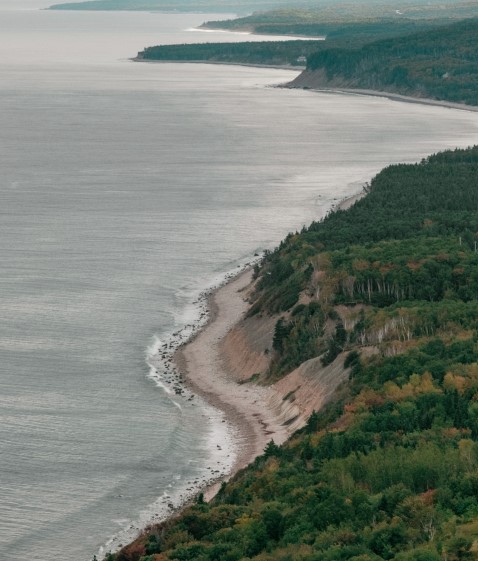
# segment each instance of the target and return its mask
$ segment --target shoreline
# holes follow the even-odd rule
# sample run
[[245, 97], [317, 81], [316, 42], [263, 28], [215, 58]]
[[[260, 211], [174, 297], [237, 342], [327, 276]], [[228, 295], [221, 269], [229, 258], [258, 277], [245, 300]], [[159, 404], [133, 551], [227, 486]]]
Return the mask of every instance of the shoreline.
[[286, 84], [275, 86], [275, 87], [287, 89], [294, 89], [308, 91], [318, 93], [324, 93], [340, 95], [351, 95], [377, 97], [388, 99], [392, 101], [407, 103], [411, 103], [421, 105], [434, 106], [465, 111], [478, 112], [478, 106], [467, 105], [449, 101], [442, 100], [438, 100], [431, 98], [424, 98], [416, 97], [390, 92], [374, 90], [333, 87], [322, 87], [294, 86]]
[[290, 40], [320, 40], [325, 41], [327, 36], [326, 35], [316, 36], [303, 35], [299, 34], [286, 33], [278, 35], [271, 33], [264, 32], [260, 33], [255, 30], [253, 26], [248, 28], [246, 27], [242, 29], [235, 29], [215, 27], [209, 27], [206, 22], [194, 29], [198, 31], [213, 32], [226, 32], [259, 36], [262, 37], [278, 37], [276, 36], [292, 38]]
[[[107, 543], [117, 551], [140, 536], [144, 529], [153, 524], [163, 523], [176, 516], [202, 492], [206, 501], [212, 500], [219, 490], [223, 481], [228, 481], [260, 455], [271, 438], [278, 446], [286, 441], [296, 430], [279, 412], [284, 398], [271, 387], [258, 386], [252, 383], [240, 383], [228, 369], [220, 349], [220, 344], [229, 332], [242, 318], [248, 307], [245, 292], [250, 283], [254, 258], [234, 272], [225, 273], [221, 281], [201, 292], [195, 304], [199, 304], [199, 317], [191, 324], [185, 325], [186, 331], [177, 331], [164, 347], [168, 347], [167, 356], [163, 363], [168, 366], [171, 379], [165, 385], [184, 399], [196, 394], [210, 406], [223, 414], [233, 430], [229, 431], [227, 445], [232, 451], [230, 464], [221, 466], [221, 473], [211, 474], [198, 483], [194, 490], [179, 496], [179, 500], [162, 515], [151, 518], [144, 524], [135, 527], [131, 526], [132, 534], [120, 544], [116, 539]], [[367, 90], [349, 90], [337, 88], [304, 88], [312, 92], [332, 93], [338, 95], [365, 95], [424, 105], [434, 105], [477, 112], [478, 107], [469, 106]], [[360, 190], [332, 204], [328, 211], [346, 210], [367, 194], [365, 184]], [[192, 63], [192, 61], [143, 61], [139, 62], [166, 63]], [[234, 65], [230, 63], [198, 61], [199, 64]], [[99, 557], [105, 555], [109, 548], [100, 548]], [[271, 86], [287, 89], [301, 89], [284, 85]], [[258, 65], [235, 63], [239, 65], [257, 67]], [[158, 379], [164, 387], [164, 378], [160, 375]], [[160, 367], [157, 363], [154, 367], [157, 375]], [[163, 503], [168, 502], [159, 497]], [[163, 352], [158, 348], [159, 355]]]
[[162, 60], [146, 59], [139, 57], [134, 57], [127, 60], [134, 62], [157, 64], [202, 64], [228, 66], [240, 66], [254, 68], [260, 68], [275, 69], [295, 71], [300, 73], [305, 70], [305, 66], [278, 65], [266, 64], [257, 64], [241, 62], [228, 62], [208, 60]]
[[[321, 93], [326, 93], [340, 95], [352, 95], [376, 97], [384, 98], [393, 101], [440, 107], [465, 111], [478, 112], [478, 106], [464, 104], [443, 100], [439, 100], [431, 98], [423, 98], [405, 95], [391, 92], [363, 89], [332, 87], [291, 86], [289, 83], [270, 86], [284, 89], [299, 90]], [[231, 66], [241, 66], [245, 67], [275, 69], [294, 71], [301, 73], [306, 70], [305, 66], [276, 65], [268, 64], [257, 64], [241, 62], [211, 61], [213, 60], [159, 60], [145, 59], [138, 57], [128, 59], [133, 62], [173, 64], [201, 64]]]
[[220, 346], [227, 334], [242, 318], [248, 309], [247, 290], [252, 280], [252, 269], [248, 268], [211, 293], [208, 298], [209, 320], [190, 340], [179, 346], [173, 355], [174, 362], [187, 387], [199, 395], [211, 406], [223, 412], [237, 435], [234, 439], [235, 459], [229, 472], [203, 489], [205, 499], [209, 501], [215, 496], [222, 482], [229, 479], [263, 453], [265, 447], [271, 439], [278, 445], [282, 443], [290, 436], [288, 428], [284, 425], [279, 410], [271, 405], [274, 394], [272, 388], [264, 387], [253, 384], [241, 383], [226, 366]]
[[[227, 481], [261, 455], [270, 440], [279, 445], [286, 441], [298, 427], [290, 422], [287, 407], [277, 389], [246, 382], [230, 369], [222, 346], [228, 334], [244, 317], [249, 307], [248, 296], [253, 283], [253, 259], [237, 272], [227, 274], [223, 282], [203, 292], [201, 296], [201, 313], [190, 336], [176, 344], [168, 359], [182, 386], [205, 401], [208, 405], [224, 414], [227, 421], [232, 428], [228, 444], [233, 450], [235, 457], [230, 468], [212, 481], [204, 481], [203, 487], [197, 492], [203, 492], [206, 501], [210, 501], [217, 493], [223, 481]], [[367, 194], [363, 186], [359, 191], [349, 195], [330, 207], [329, 212], [348, 209]], [[180, 510], [190, 502], [187, 500], [174, 511]]]
[[354, 90], [350, 89], [339, 90], [342, 91], [346, 94], [365, 95], [375, 97], [384, 97], [393, 101], [397, 101], [401, 102], [435, 106], [466, 111], [478, 112], [478, 107], [444, 100], [436, 100], [432, 98], [423, 98], [408, 96], [402, 94], [376, 91], [374, 90], [358, 89]]
[[[98, 552], [99, 559], [111, 551], [118, 551], [127, 543], [132, 543], [150, 525], [163, 523], [176, 516], [202, 493], [206, 501], [212, 500], [219, 490], [222, 483], [229, 480], [261, 454], [270, 440], [279, 445], [286, 441], [297, 429], [302, 415], [285, 401], [280, 388], [260, 386], [246, 381], [234, 374], [230, 368], [222, 346], [230, 331], [239, 324], [249, 307], [247, 297], [252, 283], [253, 265], [261, 260], [261, 256], [256, 254], [233, 271], [226, 272], [214, 283], [201, 291], [192, 303], [197, 309], [197, 318], [154, 345], [147, 363], [150, 367], [149, 377], [171, 397], [172, 401], [180, 400], [193, 401], [195, 396], [213, 411], [208, 413], [212, 428], [210, 439], [211, 463], [216, 469], [207, 466], [206, 473], [193, 481], [186, 482], [190, 487], [180, 489], [171, 496], [164, 493], [143, 511], [143, 516], [113, 536]], [[363, 187], [359, 192], [350, 195], [331, 205], [329, 211], [345, 210], [367, 194]], [[215, 439], [214, 426], [224, 428], [220, 442]]]
[[168, 395], [174, 405], [181, 409], [183, 402], [191, 402], [199, 406], [198, 411], [199, 415], [208, 417], [211, 429], [207, 449], [211, 457], [202, 471], [172, 490], [166, 489], [154, 501], [143, 508], [136, 519], [130, 521], [100, 546], [96, 554], [99, 559], [103, 559], [110, 553], [118, 552], [126, 545], [135, 541], [151, 525], [163, 523], [177, 515], [203, 493], [208, 500], [214, 496], [223, 480], [227, 479], [236, 472], [235, 467], [238, 462], [237, 445], [239, 431], [224, 409], [203, 396], [198, 388], [189, 383], [175, 361], [176, 354], [195, 341], [214, 319], [216, 312], [214, 301], [215, 294], [224, 289], [231, 283], [248, 273], [252, 274], [252, 266], [260, 260], [260, 256], [256, 254], [252, 258], [239, 265], [233, 270], [226, 271], [217, 276], [214, 281], [198, 292], [191, 303], [194, 308], [196, 317], [162, 339], [156, 338], [155, 342], [150, 348], [146, 363], [150, 369], [148, 378]]
[[[177, 516], [202, 493], [207, 503], [214, 498], [223, 483], [229, 480], [263, 453], [266, 446], [272, 439], [276, 445], [281, 445], [299, 428], [305, 424], [309, 415], [284, 399], [291, 391], [279, 386], [261, 386], [235, 375], [230, 367], [222, 345], [229, 334], [241, 321], [249, 307], [248, 296], [252, 284], [253, 266], [263, 258], [257, 254], [233, 272], [226, 272], [219, 281], [200, 292], [193, 304], [197, 306], [197, 318], [169, 336], [164, 342], [159, 342], [152, 350], [148, 363], [151, 368], [149, 377], [168, 394], [191, 401], [196, 395], [218, 414], [211, 416], [213, 430], [211, 436], [211, 459], [218, 453], [222, 456], [216, 463], [216, 470], [207, 467], [208, 473], [196, 480], [186, 482], [192, 487], [178, 490], [174, 497], [164, 493], [143, 512], [144, 516], [125, 527], [98, 549], [98, 559], [104, 559], [109, 552], [117, 552], [140, 537], [147, 528], [162, 523]], [[328, 212], [347, 209], [367, 194], [365, 185], [359, 191], [345, 197], [330, 207]], [[219, 445], [214, 439], [214, 423], [224, 423], [223, 439]], [[318, 410], [327, 400], [327, 387], [319, 387]]]

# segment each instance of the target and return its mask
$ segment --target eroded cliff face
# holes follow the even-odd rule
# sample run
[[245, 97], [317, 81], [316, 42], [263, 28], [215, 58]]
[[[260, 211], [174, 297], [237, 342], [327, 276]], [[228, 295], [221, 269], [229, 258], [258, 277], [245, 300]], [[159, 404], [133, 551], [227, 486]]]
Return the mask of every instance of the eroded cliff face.
[[337, 76], [332, 79], [328, 79], [324, 70], [325, 69], [311, 70], [306, 69], [298, 76], [293, 80], [287, 84], [287, 87], [294, 88], [311, 89], [334, 88], [354, 88], [358, 86], [356, 80], [350, 79], [346, 79], [343, 77]]
[[264, 373], [269, 367], [272, 354], [272, 341], [277, 318], [273, 316], [263, 317], [254, 316], [240, 321], [226, 336], [221, 343], [221, 350], [223, 357], [225, 370], [231, 373], [232, 377], [239, 383], [247, 381], [256, 375]]
[[[288, 429], [289, 434], [304, 426], [313, 411], [317, 411], [331, 400], [338, 386], [349, 378], [350, 369], [343, 366], [346, 354], [341, 352], [332, 363], [324, 367], [319, 356], [303, 363], [297, 368], [270, 386], [271, 394], [269, 404]], [[279, 316], [268, 316], [260, 317], [255, 316], [241, 320], [235, 325], [220, 343], [225, 371], [229, 372], [232, 378], [239, 383], [254, 383], [263, 380], [270, 365], [273, 354], [272, 343], [275, 325]]]
[[[347, 353], [341, 353], [332, 363], [324, 367], [321, 363], [319, 357], [311, 359], [303, 363], [296, 369], [277, 382], [272, 386], [278, 399], [282, 401], [282, 409], [288, 412], [288, 418], [285, 422], [289, 423], [292, 432], [304, 426], [312, 413], [321, 409], [326, 403], [330, 401], [340, 384], [348, 379], [350, 372], [350, 368], [344, 368], [344, 360]], [[277, 407], [278, 403], [272, 402]]]

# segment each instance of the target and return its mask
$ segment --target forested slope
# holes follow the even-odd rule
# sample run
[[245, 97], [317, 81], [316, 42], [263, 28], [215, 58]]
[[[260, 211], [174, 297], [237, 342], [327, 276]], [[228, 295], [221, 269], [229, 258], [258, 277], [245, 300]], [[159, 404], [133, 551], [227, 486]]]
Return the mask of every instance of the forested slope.
[[[241, 63], [263, 65], [305, 65], [305, 58], [313, 60], [317, 53], [334, 49], [357, 49], [366, 44], [378, 39], [401, 36], [446, 25], [444, 20], [375, 19], [367, 20], [331, 22], [297, 21], [293, 12], [289, 21], [286, 17], [283, 23], [268, 24], [264, 23], [254, 27], [254, 31], [260, 33], [273, 33], [285, 35], [304, 35], [327, 38], [323, 40], [258, 41], [245, 42], [166, 45], [149, 46], [137, 55], [139, 60], [187, 61], [205, 61], [227, 63]], [[215, 22], [219, 28], [229, 22]], [[270, 13], [264, 13], [265, 22], [270, 18]], [[241, 21], [232, 19], [232, 23]]]
[[[324, 40], [256, 41], [235, 43], [216, 43], [169, 45], [161, 45], [148, 47], [138, 54], [138, 59], [172, 61], [205, 61], [227, 63], [237, 63], [273, 65], [305, 65], [305, 60], [319, 52], [333, 48], [358, 48], [367, 43], [386, 37], [394, 37], [446, 24], [441, 20], [426, 21], [394, 20], [383, 20], [325, 23], [297, 23], [293, 18], [289, 23], [285, 22], [278, 27], [270, 27], [266, 24], [254, 30], [260, 33], [265, 33], [309, 35], [317, 37], [328, 37]], [[222, 22], [217, 22], [219, 27]]]
[[215, 43], [168, 45], [163, 45], [148, 47], [138, 54], [137, 60], [178, 61], [233, 63], [261, 65], [273, 65], [280, 66], [287, 65], [304, 67], [306, 58], [317, 51], [321, 46], [322, 41], [311, 41], [293, 40], [288, 41], [243, 42], [235, 43]]
[[329, 49], [320, 51], [308, 57], [307, 72], [291, 84], [301, 87], [327, 87], [332, 86], [378, 90], [431, 98], [474, 105], [478, 104], [478, 19], [470, 19], [451, 25], [420, 33], [368, 43], [359, 49]]
[[[342, 17], [336, 20], [316, 20], [314, 14], [304, 11], [269, 12], [226, 22], [208, 22], [208, 26], [238, 29], [250, 29], [261, 33], [294, 34], [322, 37], [326, 40], [308, 40], [232, 43], [216, 43], [181, 45], [161, 45], [148, 47], [138, 54], [138, 59], [174, 61], [203, 61], [273, 65], [299, 65], [307, 62], [307, 70], [290, 85], [310, 88], [333, 87], [369, 89], [471, 104], [478, 104], [478, 19], [469, 18], [450, 25], [451, 17], [444, 17], [449, 7], [445, 6], [441, 18], [380, 17], [366, 18]], [[477, 3], [466, 12], [478, 15]]]
[[363, 34], [376, 35], [376, 38], [385, 33], [383, 27], [389, 27], [391, 32], [394, 26], [410, 31], [438, 24], [445, 24], [465, 18], [478, 16], [476, 2], [470, 0], [440, 1], [400, 0], [392, 4], [386, 0], [367, 0], [355, 2], [343, 1], [317, 3], [305, 9], [298, 4], [268, 11], [257, 11], [247, 16], [228, 20], [207, 21], [204, 26], [213, 29], [245, 30], [257, 33], [288, 34], [315, 36], [326, 35], [330, 38], [348, 34], [348, 30], [357, 24], [362, 26]]
[[368, 195], [346, 211], [338, 211], [299, 233], [289, 235], [256, 271], [256, 291], [249, 314], [272, 314], [276, 321], [271, 367], [261, 375], [263, 384], [281, 377], [308, 358], [321, 356], [324, 365], [343, 356], [352, 373], [350, 381], [338, 391], [334, 402], [311, 417], [307, 425], [280, 448], [270, 443], [261, 457], [223, 486], [214, 501], [206, 505], [200, 497], [177, 518], [154, 527], [111, 559], [118, 561], [238, 561], [242, 560], [267, 561], [454, 561], [478, 558], [478, 251], [478, 148], [441, 153], [415, 165], [392, 165], [381, 172], [368, 187]]

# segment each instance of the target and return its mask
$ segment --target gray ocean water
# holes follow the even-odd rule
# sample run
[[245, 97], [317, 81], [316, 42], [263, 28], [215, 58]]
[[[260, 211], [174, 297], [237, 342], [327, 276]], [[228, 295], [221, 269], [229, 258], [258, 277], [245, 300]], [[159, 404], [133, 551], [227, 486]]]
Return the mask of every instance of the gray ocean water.
[[191, 28], [214, 16], [135, 13], [53, 12], [35, 10], [45, 5], [37, 0], [0, 0], [0, 558], [6, 561], [87, 561], [116, 534], [115, 546], [161, 508], [156, 498], [176, 500], [191, 480], [203, 478], [212, 462], [226, 461], [211, 454], [216, 440], [225, 438], [221, 414], [169, 394], [149, 378], [151, 353], [159, 341], [195, 317], [194, 301], [199, 291], [261, 250], [274, 247], [286, 233], [322, 216], [334, 202], [355, 191], [385, 164], [415, 160], [442, 148], [473, 144], [478, 139], [478, 114], [366, 97], [291, 91], [268, 87], [292, 79], [294, 72], [240, 67], [134, 63], [127, 60], [148, 44], [216, 40], [247, 40], [249, 36], [195, 31]]

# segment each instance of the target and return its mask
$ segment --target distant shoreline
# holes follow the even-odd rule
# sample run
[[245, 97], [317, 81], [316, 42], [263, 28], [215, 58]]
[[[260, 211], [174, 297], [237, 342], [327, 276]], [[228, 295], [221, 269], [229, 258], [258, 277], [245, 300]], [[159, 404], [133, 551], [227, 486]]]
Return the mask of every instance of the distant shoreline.
[[[265, 447], [271, 439], [278, 445], [286, 441], [299, 426], [308, 420], [300, 413], [295, 423], [290, 423], [291, 409], [276, 386], [259, 386], [253, 382], [245, 383], [227, 366], [231, 359], [236, 363], [241, 363], [243, 349], [234, 348], [231, 356], [226, 356], [224, 345], [225, 339], [244, 317], [250, 306], [248, 301], [253, 282], [252, 268], [248, 267], [211, 292], [207, 299], [208, 321], [192, 338], [177, 348], [173, 355], [173, 360], [177, 369], [183, 377], [185, 384], [214, 407], [224, 412], [228, 420], [237, 429], [237, 436], [233, 445], [236, 449], [236, 456], [233, 466], [227, 474], [203, 489], [205, 499], [210, 500], [216, 495], [222, 482], [229, 479], [263, 453]], [[348, 209], [367, 194], [364, 188], [357, 192], [344, 198], [331, 208], [331, 212]]]
[[435, 106], [466, 111], [478, 112], [478, 106], [474, 106], [430, 98], [423, 98], [404, 95], [390, 92], [364, 89], [336, 88], [316, 87], [318, 88], [308, 87], [299, 87], [291, 86], [287, 85], [279, 86], [288, 89], [300, 89], [313, 92], [334, 94], [341, 95], [355, 95], [377, 97], [385, 98], [394, 101], [424, 105]]
[[[325, 93], [341, 95], [355, 95], [377, 97], [385, 98], [394, 101], [441, 107], [465, 111], [478, 112], [478, 106], [467, 105], [449, 101], [417, 97], [390, 92], [366, 89], [314, 87], [304, 86], [291, 86], [288, 84], [282, 84], [274, 87], [289, 89], [294, 89], [320, 93]], [[134, 57], [128, 60], [135, 62], [155, 63], [176, 64], [201, 64], [231, 66], [242, 66], [246, 67], [276, 69], [294, 71], [300, 74], [307, 68], [303, 66], [277, 65], [265, 65], [248, 63], [199, 60], [161, 60], [145, 59], [138, 57]]]
[[248, 34], [257, 36], [270, 37], [278, 36], [285, 37], [290, 37], [293, 39], [298, 39], [318, 41], [326, 41], [326, 35], [312, 36], [300, 34], [283, 33], [279, 34], [262, 32], [262, 33], [257, 32], [253, 27], [249, 28], [240, 29], [236, 29], [220, 28], [210, 27], [205, 24], [203, 24], [197, 28], [200, 32], [201, 30], [212, 31]]
[[129, 59], [130, 61], [137, 62], [159, 64], [157, 63], [172, 64], [202, 64], [228, 66], [240, 66], [256, 68], [262, 68], [286, 70], [294, 71], [299, 73], [305, 70], [305, 66], [275, 65], [265, 65], [240, 62], [228, 62], [204, 60], [162, 60], [146, 59], [139, 57], [134, 57]]
[[173, 357], [177, 368], [184, 377], [187, 386], [202, 397], [211, 405], [223, 411], [230, 422], [238, 432], [234, 443], [236, 454], [234, 465], [227, 475], [204, 489], [205, 499], [210, 500], [216, 495], [222, 481], [228, 479], [251, 462], [262, 453], [267, 443], [272, 439], [278, 444], [283, 443], [290, 435], [290, 430], [285, 426], [278, 410], [271, 406], [274, 391], [270, 388], [260, 386], [253, 384], [241, 384], [225, 365], [221, 344], [229, 332], [243, 317], [249, 307], [247, 300], [247, 291], [252, 281], [252, 269], [247, 269], [211, 293], [208, 300], [209, 320], [192, 339], [176, 350]]
[[476, 112], [478, 111], [478, 106], [469, 105], [452, 101], [423, 97], [419, 95], [407, 95], [392, 91], [368, 89], [362, 88], [349, 88], [346, 84], [342, 85], [340, 82], [335, 85], [330, 85], [324, 71], [311, 71], [306, 69], [290, 83], [277, 86], [289, 89], [299, 89], [321, 93], [329, 93], [341, 95], [360, 95], [385, 98], [389, 100], [422, 105], [426, 105]]

